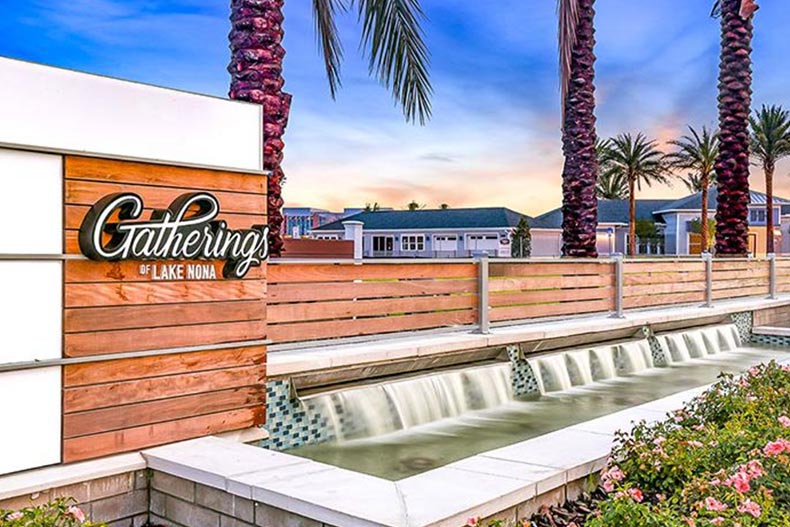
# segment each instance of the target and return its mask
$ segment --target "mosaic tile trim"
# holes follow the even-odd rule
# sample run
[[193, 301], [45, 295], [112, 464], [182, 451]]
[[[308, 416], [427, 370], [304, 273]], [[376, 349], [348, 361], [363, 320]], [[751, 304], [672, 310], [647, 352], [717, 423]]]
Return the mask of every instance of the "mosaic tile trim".
[[667, 359], [667, 352], [661, 345], [660, 341], [656, 336], [651, 334], [647, 339], [649, 344], [652, 356], [653, 362], [655, 367], [664, 367], [670, 363]]
[[512, 370], [512, 382], [513, 392], [516, 397], [537, 393], [540, 392], [536, 378], [528, 361], [523, 358], [518, 345], [514, 345], [506, 347]]
[[731, 319], [738, 329], [741, 339], [741, 341], [745, 343], [750, 341], [752, 337], [753, 321], [753, 312], [742, 312], [742, 313], [731, 314]]
[[300, 401], [292, 397], [290, 384], [288, 380], [268, 381], [266, 385], [267, 400], [266, 405], [267, 418], [265, 426], [271, 436], [260, 443], [261, 447], [279, 451], [314, 444], [322, 443], [333, 439], [332, 427], [329, 425], [329, 421], [312, 402], [306, 406]]
[[759, 344], [763, 344], [773, 346], [786, 347], [790, 347], [790, 337], [785, 336], [767, 335], [763, 335], [753, 334], [751, 340], [751, 342]]

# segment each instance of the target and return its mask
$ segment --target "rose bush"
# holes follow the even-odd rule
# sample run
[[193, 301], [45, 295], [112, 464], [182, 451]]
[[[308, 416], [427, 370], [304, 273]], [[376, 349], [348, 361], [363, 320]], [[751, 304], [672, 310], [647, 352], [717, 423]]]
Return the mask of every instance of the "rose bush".
[[0, 526], [5, 527], [107, 527], [102, 523], [94, 523], [87, 521], [84, 513], [76, 504], [74, 500], [61, 498], [44, 505], [24, 508], [18, 511], [0, 510]]
[[609, 497], [600, 504], [599, 511], [586, 522], [589, 527], [628, 525], [672, 527], [717, 527], [790, 526], [790, 368], [771, 362], [751, 369], [741, 377], [723, 376], [714, 386], [683, 409], [672, 414], [669, 419], [658, 423], [637, 425], [629, 435], [620, 433], [609, 466], [601, 475], [602, 485]]

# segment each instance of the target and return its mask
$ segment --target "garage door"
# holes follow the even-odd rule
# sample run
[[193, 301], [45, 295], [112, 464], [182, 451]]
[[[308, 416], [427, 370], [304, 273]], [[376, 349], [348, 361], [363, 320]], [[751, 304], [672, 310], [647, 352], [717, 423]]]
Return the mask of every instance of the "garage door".
[[439, 235], [434, 237], [434, 251], [439, 252], [455, 252], [458, 248], [458, 235]]
[[499, 238], [498, 234], [483, 234], [479, 235], [467, 235], [467, 250], [474, 252], [484, 252], [492, 254], [496, 254], [499, 249]]

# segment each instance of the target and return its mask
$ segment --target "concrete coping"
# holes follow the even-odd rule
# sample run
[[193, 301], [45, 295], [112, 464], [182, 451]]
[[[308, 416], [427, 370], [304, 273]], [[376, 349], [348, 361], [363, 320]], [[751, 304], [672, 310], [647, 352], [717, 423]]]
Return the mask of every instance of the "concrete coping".
[[336, 467], [288, 454], [231, 442], [217, 437], [203, 438], [148, 450], [143, 452], [149, 468], [222, 490], [328, 524], [349, 527], [456, 527], [472, 517], [493, 515], [601, 470], [606, 464], [617, 430], [629, 430], [635, 421], [659, 421], [709, 387], [703, 386], [512, 445], [470, 457], [442, 467], [398, 481], [391, 481]]
[[790, 337], [790, 327], [766, 326], [762, 326], [753, 328], [753, 333], [760, 335], [773, 336]]
[[625, 318], [613, 318], [607, 313], [551, 320], [536, 320], [514, 325], [495, 327], [487, 334], [449, 329], [440, 332], [382, 335], [371, 341], [331, 344], [305, 343], [300, 347], [279, 351], [271, 348], [267, 358], [267, 375], [271, 378], [285, 377], [296, 374], [357, 365], [428, 356], [454, 352], [510, 345], [526, 342], [594, 333], [604, 334], [613, 330], [634, 329], [649, 325], [699, 319], [761, 309], [790, 305], [790, 295], [785, 294], [776, 299], [758, 298], [749, 298], [720, 301], [713, 307], [702, 307], [695, 305], [650, 309], [626, 312]]

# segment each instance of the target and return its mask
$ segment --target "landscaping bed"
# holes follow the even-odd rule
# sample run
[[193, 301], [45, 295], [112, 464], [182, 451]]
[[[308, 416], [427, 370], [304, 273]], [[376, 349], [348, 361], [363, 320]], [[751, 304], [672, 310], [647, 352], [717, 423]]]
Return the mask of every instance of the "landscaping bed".
[[[682, 409], [670, 414], [666, 420], [652, 424], [639, 423], [629, 434], [619, 433], [608, 465], [601, 475], [601, 485], [594, 493], [560, 507], [545, 508], [530, 519], [522, 522], [524, 526], [551, 527], [790, 527], [790, 367], [771, 362], [751, 369], [742, 376], [723, 375], [717, 383]], [[482, 525], [478, 520], [470, 520], [469, 525]], [[506, 526], [501, 522], [493, 522], [491, 526]]]

